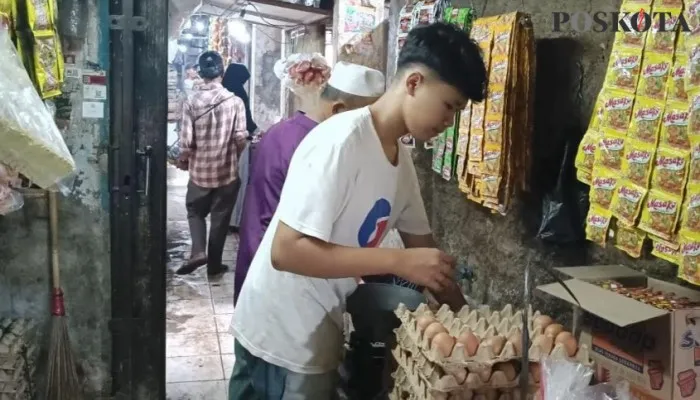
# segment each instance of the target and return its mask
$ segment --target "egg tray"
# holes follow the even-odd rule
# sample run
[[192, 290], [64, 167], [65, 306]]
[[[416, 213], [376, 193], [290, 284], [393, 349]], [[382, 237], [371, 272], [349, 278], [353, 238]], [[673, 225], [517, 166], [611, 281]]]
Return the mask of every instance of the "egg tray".
[[[500, 389], [486, 388], [472, 390], [468, 389], [449, 392], [443, 392], [430, 389], [425, 382], [420, 377], [408, 375], [403, 368], [399, 367], [392, 375], [395, 383], [389, 398], [399, 400], [507, 400], [520, 400], [521, 396], [519, 388]], [[529, 390], [531, 394], [526, 400], [533, 399], [538, 387], [531, 387]]]
[[[398, 346], [391, 351], [394, 357], [407, 374], [413, 374], [423, 379], [431, 390], [447, 392], [488, 388], [512, 388], [518, 386], [518, 377], [509, 381], [504, 372], [499, 370], [494, 371], [491, 366], [483, 365], [468, 369], [462, 366], [452, 366], [444, 368], [432, 363], [421, 353], [413, 353]], [[535, 384], [534, 378], [530, 377], [531, 384]]]
[[0, 365], [4, 365], [7, 363], [12, 363], [16, 362], [32, 339], [36, 332], [37, 324], [32, 320], [24, 319], [2, 318], [0, 321]]
[[[508, 339], [520, 333], [522, 328], [522, 311], [513, 312], [512, 306], [508, 305], [500, 311], [491, 311], [486, 307], [479, 309], [470, 309], [467, 305], [456, 314], [445, 304], [434, 314], [427, 305], [421, 304], [413, 313], [400, 303], [395, 312], [402, 324], [395, 331], [397, 341], [401, 346], [414, 352], [418, 350], [424, 354], [428, 360], [441, 366], [460, 365], [473, 368], [478, 365], [491, 365], [520, 358], [515, 346], [510, 340], [506, 340], [499, 354], [495, 353], [493, 347], [485, 341], [498, 335]], [[481, 341], [474, 356], [466, 356], [462, 343], [456, 343], [449, 356], [446, 357], [436, 349], [431, 348], [430, 344], [418, 327], [417, 318], [424, 315], [430, 315], [443, 325], [451, 336], [457, 337], [466, 332], [470, 332], [479, 337]], [[545, 356], [579, 362], [590, 366], [590, 352], [586, 346], [579, 346], [575, 355], [570, 358], [563, 344], [555, 344], [554, 339], [545, 336], [543, 328], [533, 326], [532, 322], [541, 314], [530, 309], [528, 313], [528, 329], [531, 345], [528, 351], [529, 361], [538, 362]]]

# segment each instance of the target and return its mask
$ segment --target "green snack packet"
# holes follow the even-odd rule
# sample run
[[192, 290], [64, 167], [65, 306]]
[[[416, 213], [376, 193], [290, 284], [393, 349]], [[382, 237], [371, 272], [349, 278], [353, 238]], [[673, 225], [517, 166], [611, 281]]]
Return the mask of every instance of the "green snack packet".
[[439, 136], [435, 138], [434, 142], [432, 163], [432, 167], [433, 171], [439, 174], [442, 174], [442, 169], [445, 151], [446, 136], [446, 132], [442, 132]]

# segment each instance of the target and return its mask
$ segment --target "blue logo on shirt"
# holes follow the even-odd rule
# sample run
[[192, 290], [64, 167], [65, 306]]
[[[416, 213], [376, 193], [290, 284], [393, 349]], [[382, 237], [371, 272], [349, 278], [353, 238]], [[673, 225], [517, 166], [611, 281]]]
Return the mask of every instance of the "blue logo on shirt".
[[375, 202], [375, 203], [368, 213], [358, 232], [358, 242], [361, 247], [377, 247], [380, 243], [388, 227], [391, 210], [391, 205], [388, 200], [381, 198]]

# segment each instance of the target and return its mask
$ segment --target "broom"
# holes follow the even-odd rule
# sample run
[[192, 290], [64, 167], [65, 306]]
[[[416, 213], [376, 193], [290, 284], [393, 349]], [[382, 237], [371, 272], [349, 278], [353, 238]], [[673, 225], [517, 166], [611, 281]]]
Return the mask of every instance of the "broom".
[[59, 264], [58, 229], [57, 195], [53, 192], [49, 192], [50, 241], [51, 249], [52, 284], [53, 283], [51, 310], [53, 316], [52, 321], [48, 366], [47, 400], [78, 400], [82, 397], [80, 391], [80, 385], [75, 360], [70, 343], [65, 312], [63, 292], [60, 287]]

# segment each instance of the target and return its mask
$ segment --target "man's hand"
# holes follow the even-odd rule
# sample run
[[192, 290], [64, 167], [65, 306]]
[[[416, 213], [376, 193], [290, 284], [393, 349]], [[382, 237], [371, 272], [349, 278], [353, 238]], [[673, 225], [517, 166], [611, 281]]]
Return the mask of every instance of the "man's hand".
[[454, 284], [454, 269], [457, 261], [454, 258], [439, 250], [434, 248], [413, 248], [411, 249], [402, 250], [402, 259], [398, 269], [394, 274], [416, 284], [426, 287], [435, 292], [440, 292]]
[[189, 157], [185, 154], [180, 154], [180, 155], [177, 160], [176, 159], [175, 166], [179, 169], [185, 171], [187, 171], [189, 166]]

